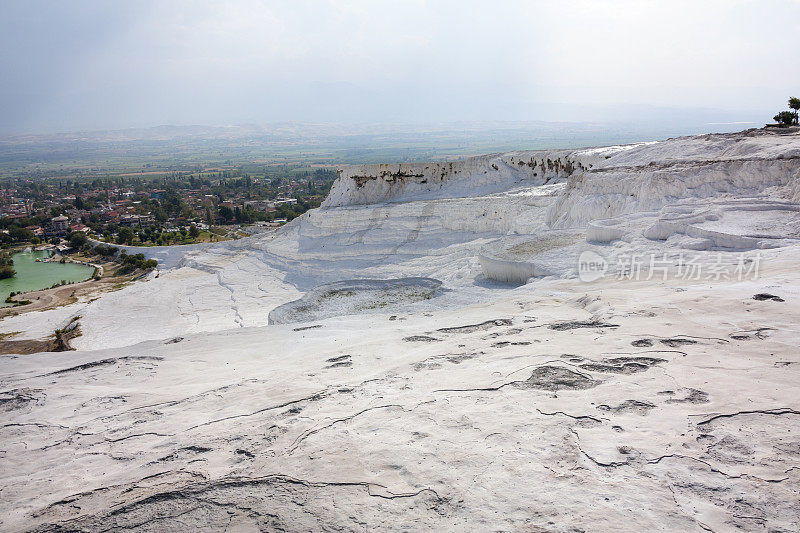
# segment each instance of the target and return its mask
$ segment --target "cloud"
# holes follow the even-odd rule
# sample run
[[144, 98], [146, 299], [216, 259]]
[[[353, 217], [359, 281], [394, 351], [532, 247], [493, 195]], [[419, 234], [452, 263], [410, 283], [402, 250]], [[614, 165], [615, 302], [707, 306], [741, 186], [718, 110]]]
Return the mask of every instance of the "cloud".
[[134, 2], [13, 0], [0, 6], [0, 67], [6, 75], [0, 90], [0, 131], [122, 127], [169, 123], [262, 122], [280, 120], [377, 120], [528, 119], [549, 118], [547, 103], [581, 106], [613, 106], [621, 104], [724, 108], [751, 112], [780, 105], [790, 91], [800, 92], [800, 3], [788, 0], [710, 0], [705, 2], [632, 0], [600, 2], [586, 0], [546, 1], [400, 0], [188, 1], [163, 2], [148, 0]]

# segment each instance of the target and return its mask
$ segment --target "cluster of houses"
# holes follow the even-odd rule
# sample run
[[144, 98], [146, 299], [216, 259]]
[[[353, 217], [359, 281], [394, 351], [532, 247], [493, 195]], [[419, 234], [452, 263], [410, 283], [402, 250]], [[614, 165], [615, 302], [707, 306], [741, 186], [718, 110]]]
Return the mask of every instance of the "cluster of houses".
[[[75, 198], [65, 198], [60, 199], [70, 207], [61, 215], [50, 218], [49, 225], [25, 227], [39, 238], [46, 239], [54, 237], [63, 237], [73, 232], [89, 232], [90, 228], [81, 221], [91, 217], [104, 224], [113, 223], [121, 226], [136, 227], [146, 227], [154, 222], [153, 214], [140, 214], [135, 212], [135, 206], [139, 203], [129, 198], [113, 201], [90, 210], [80, 210], [72, 207]], [[277, 213], [275, 206], [283, 204], [297, 204], [297, 198], [278, 198], [274, 200], [260, 200], [228, 201], [218, 203], [217, 206], [239, 207], [246, 206], [265, 213]], [[0, 216], [12, 218], [26, 218], [35, 214], [31, 202], [21, 202], [4, 205]], [[189, 207], [202, 212], [206, 207], [213, 209], [213, 195], [194, 196], [190, 193], [200, 191], [187, 191], [184, 201], [189, 201]], [[190, 222], [178, 216], [165, 222], [165, 228], [177, 228], [187, 226]], [[164, 191], [151, 191], [151, 197], [158, 199], [158, 195]], [[201, 229], [207, 229], [207, 225], [203, 223], [195, 223]], [[286, 220], [276, 220], [278, 224]]]
[[[95, 228], [111, 225], [145, 228], [154, 224], [156, 211], [151, 211], [141, 204], [147, 204], [146, 199], [161, 201], [167, 199], [167, 190], [154, 188], [135, 192], [126, 187], [102, 188], [85, 186], [79, 195], [65, 193], [59, 184], [52, 182], [38, 182], [38, 187], [22, 186], [9, 182], [0, 186], [0, 216], [15, 219], [30, 218], [54, 211], [59, 214], [50, 218], [49, 222], [40, 226], [30, 226], [25, 228], [41, 239], [48, 240], [54, 237], [63, 237], [73, 232], [90, 232], [88, 224]], [[302, 194], [306, 185], [291, 179], [282, 186], [282, 195], [275, 199], [249, 198], [246, 192], [235, 192], [222, 201], [206, 186], [196, 189], [178, 189], [181, 201], [191, 213], [158, 220], [166, 230], [176, 230], [187, 227], [194, 222], [201, 230], [209, 227], [196, 221], [216, 223], [219, 207], [238, 208], [247, 208], [268, 214], [276, 214], [281, 204], [296, 204], [299, 199], [290, 197], [295, 192]], [[301, 196], [304, 200], [321, 199], [321, 196]], [[87, 198], [94, 201], [83, 205]], [[274, 220], [278, 225], [286, 220]], [[256, 184], [260, 179], [252, 179]], [[98, 198], [105, 198], [101, 203]]]
[[87, 233], [90, 228], [79, 221], [75, 222], [71, 222], [68, 216], [60, 215], [52, 218], [49, 225], [43, 226], [28, 226], [24, 229], [30, 230], [33, 235], [43, 239], [48, 239], [54, 237], [63, 237], [74, 232], [82, 232]]

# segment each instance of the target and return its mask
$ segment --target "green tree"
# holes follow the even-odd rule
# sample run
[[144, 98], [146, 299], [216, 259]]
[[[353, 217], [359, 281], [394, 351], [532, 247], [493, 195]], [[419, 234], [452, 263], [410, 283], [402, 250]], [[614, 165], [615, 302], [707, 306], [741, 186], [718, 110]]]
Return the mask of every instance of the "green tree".
[[72, 232], [69, 237], [70, 246], [74, 249], [79, 249], [87, 244], [88, 240], [87, 236], [82, 232]]
[[788, 111], [781, 111], [772, 118], [777, 122], [788, 126], [792, 124], [795, 120], [795, 113]]
[[134, 234], [132, 230], [128, 227], [124, 227], [119, 230], [117, 237], [117, 244], [131, 244], [134, 238]]
[[234, 212], [227, 206], [220, 206], [218, 212], [220, 217], [228, 224], [234, 217]]
[[0, 279], [7, 279], [15, 276], [16, 272], [13, 268], [13, 260], [11, 256], [8, 252], [0, 252]]
[[29, 230], [22, 228], [18, 226], [13, 226], [9, 228], [9, 234], [13, 242], [25, 242], [29, 241], [33, 237], [33, 233]]
[[106, 244], [97, 245], [94, 249], [95, 253], [104, 257], [109, 257], [113, 256], [118, 252], [118, 248]]
[[168, 214], [175, 216], [179, 215], [181, 213], [184, 206], [182, 199], [176, 190], [170, 187], [163, 195], [162, 205]]
[[195, 224], [191, 224], [189, 231], [189, 236], [194, 240], [195, 240], [199, 237], [200, 233], [200, 232], [196, 225]]
[[156, 207], [153, 211], [153, 214], [156, 221], [160, 223], [163, 223], [167, 221], [168, 217], [167, 213], [164, 208], [160, 207]]
[[794, 110], [794, 125], [798, 125], [799, 121], [798, 116], [798, 112], [800, 109], [800, 98], [794, 97], [790, 97], [788, 101], [789, 107]]

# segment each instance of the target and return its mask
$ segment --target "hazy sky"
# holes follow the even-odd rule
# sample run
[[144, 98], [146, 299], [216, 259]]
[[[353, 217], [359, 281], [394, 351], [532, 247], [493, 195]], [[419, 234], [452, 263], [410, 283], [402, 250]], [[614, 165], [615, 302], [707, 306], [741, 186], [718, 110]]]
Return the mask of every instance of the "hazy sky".
[[800, 96], [800, 0], [628, 0], [612, 1], [590, 0], [467, 0], [171, 1], [1, 0], [0, 9], [0, 132], [40, 132], [177, 124], [224, 124], [284, 121], [389, 122], [476, 120], [575, 120], [585, 116], [596, 120], [668, 117], [673, 108], [719, 109], [707, 115], [734, 120], [769, 119], [791, 95]]

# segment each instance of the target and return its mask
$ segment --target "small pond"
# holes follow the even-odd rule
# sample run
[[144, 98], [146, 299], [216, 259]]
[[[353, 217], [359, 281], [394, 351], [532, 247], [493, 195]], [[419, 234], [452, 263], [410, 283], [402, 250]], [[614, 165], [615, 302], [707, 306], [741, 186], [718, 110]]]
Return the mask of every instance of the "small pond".
[[48, 288], [64, 280], [68, 282], [80, 282], [88, 279], [94, 274], [94, 267], [73, 263], [58, 263], [36, 262], [36, 259], [47, 259], [50, 254], [46, 251], [23, 251], [12, 255], [14, 263], [13, 267], [17, 273], [15, 277], [0, 280], [0, 307], [5, 307], [11, 305], [4, 302], [11, 292], [24, 292]]

